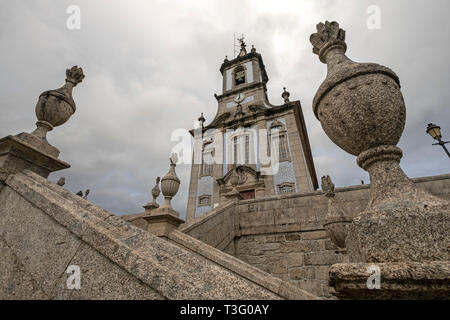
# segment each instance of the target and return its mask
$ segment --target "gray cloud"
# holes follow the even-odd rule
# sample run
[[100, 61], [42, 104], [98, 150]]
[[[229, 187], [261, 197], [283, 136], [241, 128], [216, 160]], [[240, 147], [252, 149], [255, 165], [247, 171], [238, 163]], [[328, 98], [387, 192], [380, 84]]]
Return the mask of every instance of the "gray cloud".
[[[447, 17], [450, 5], [447, 1], [389, 1], [195, 1], [189, 3], [178, 1], [38, 1], [0, 2], [0, 63], [2, 70], [0, 77], [0, 136], [34, 130], [34, 106], [41, 91], [59, 87], [63, 82], [65, 68], [76, 64], [83, 67], [87, 78], [73, 91], [78, 110], [67, 123], [49, 133], [48, 141], [60, 149], [62, 159], [71, 163], [72, 169], [50, 175], [54, 182], [62, 175], [67, 177], [66, 187], [75, 192], [89, 188], [91, 201], [117, 214], [138, 212], [150, 198], [149, 192], [156, 176], [162, 176], [167, 172], [169, 152], [176, 142], [169, 141], [172, 131], [178, 128], [190, 129], [201, 111], [210, 122], [215, 114], [217, 104], [212, 94], [221, 92], [221, 77], [219, 69], [225, 55], [233, 57], [233, 34], [245, 33], [248, 45], [254, 44], [263, 57], [269, 77], [268, 95], [273, 104], [281, 104], [281, 87], [286, 86], [291, 93], [291, 99], [299, 99], [302, 104], [318, 176], [330, 174], [338, 187], [368, 181], [368, 175], [355, 165], [355, 157], [348, 155], [329, 140], [312, 113], [311, 102], [317, 88], [325, 77], [326, 68], [312, 53], [308, 39], [318, 21], [337, 20], [347, 32], [348, 56], [356, 61], [376, 62], [391, 67], [400, 77], [407, 108], [407, 124], [399, 146], [405, 151], [402, 166], [410, 177], [448, 173], [450, 165], [444, 154], [424, 132], [427, 122], [436, 122], [441, 125], [444, 136], [450, 141], [450, 120], [448, 116], [449, 86], [448, 38], [450, 23]], [[183, 165], [176, 168], [182, 183], [179, 193], [174, 200], [174, 207], [184, 215], [190, 174], [190, 167]], [[67, 30], [66, 25], [66, 7], [71, 4], [80, 5], [82, 17], [81, 30]], [[381, 7], [381, 30], [366, 29], [367, 8], [371, 3]]]

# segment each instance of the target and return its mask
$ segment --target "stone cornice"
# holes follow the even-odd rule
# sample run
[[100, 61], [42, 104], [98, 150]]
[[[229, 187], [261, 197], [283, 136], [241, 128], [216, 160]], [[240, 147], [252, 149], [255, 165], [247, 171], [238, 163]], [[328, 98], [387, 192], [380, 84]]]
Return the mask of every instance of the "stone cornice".
[[262, 82], [252, 82], [252, 83], [244, 85], [241, 86], [237, 88], [226, 92], [220, 95], [214, 94], [215, 97], [218, 102], [220, 102], [224, 99], [226, 98], [234, 95], [245, 90], [253, 89], [256, 88], [260, 88], [264, 90], [265, 91], [267, 91], [266, 83]]
[[[298, 103], [299, 106], [300, 102], [298, 101], [292, 101], [285, 104], [268, 108], [264, 107], [264, 109], [260, 109], [256, 112], [248, 113], [240, 119], [235, 119], [228, 120], [229, 116], [227, 119], [228, 121], [224, 121], [222, 124], [218, 124], [215, 120], [208, 125], [203, 128], [203, 132], [207, 131], [207, 130], [221, 127], [227, 128], [232, 127], [239, 123], [243, 123], [245, 125], [249, 125], [249, 121], [250, 123], [256, 122], [258, 117], [262, 115], [263, 116], [269, 116], [291, 110], [295, 108]], [[194, 128], [188, 131], [194, 136]]]

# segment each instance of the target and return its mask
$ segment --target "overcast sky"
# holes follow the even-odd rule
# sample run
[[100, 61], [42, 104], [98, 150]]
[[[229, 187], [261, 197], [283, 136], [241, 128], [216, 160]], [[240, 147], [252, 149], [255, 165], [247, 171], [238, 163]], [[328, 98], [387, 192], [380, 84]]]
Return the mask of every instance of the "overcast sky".
[[[83, 67], [86, 77], [73, 91], [78, 110], [68, 122], [48, 134], [48, 141], [61, 151], [60, 158], [72, 164], [70, 169], [51, 174], [49, 179], [56, 182], [61, 175], [66, 177], [66, 188], [74, 192], [90, 188], [89, 200], [117, 214], [142, 212], [142, 206], [150, 200], [150, 191], [157, 176], [163, 176], [168, 170], [168, 158], [174, 144], [170, 138], [172, 131], [179, 128], [191, 129], [202, 111], [209, 124], [218, 108], [213, 93], [221, 93], [221, 76], [219, 69], [225, 56], [233, 57], [233, 33], [244, 34], [248, 45], [254, 44], [258, 52], [262, 54], [268, 75], [268, 98], [274, 105], [282, 104], [282, 87], [286, 86], [293, 100], [301, 100], [318, 177], [329, 173], [337, 186], [360, 184], [361, 179], [368, 182], [368, 175], [356, 165], [356, 159], [333, 144], [325, 134], [312, 111], [312, 99], [326, 72], [326, 68], [311, 51], [309, 37], [318, 22], [335, 19], [346, 32], [347, 56], [356, 61], [380, 63], [393, 69], [400, 78], [407, 109], [406, 127], [399, 144], [405, 153], [401, 165], [409, 178], [450, 173], [450, 161], [439, 146], [432, 146], [433, 139], [424, 132], [428, 122], [440, 124], [445, 139], [450, 140], [450, 64], [449, 60], [450, 4], [449, 0], [393, 1], [299, 1], [229, 1], [144, 1], [138, 0], [124, 1], [0, 0], [0, 136], [32, 131], [36, 120], [34, 110], [39, 94], [45, 90], [59, 88], [64, 82], [66, 68], [75, 65]], [[176, 167], [182, 185], [173, 202], [174, 208], [185, 216], [190, 169], [186, 164]], [[69, 16], [66, 12], [68, 5], [78, 5], [81, 10], [81, 29], [69, 30], [65, 23]], [[367, 7], [376, 4], [381, 12], [381, 29], [369, 29]]]

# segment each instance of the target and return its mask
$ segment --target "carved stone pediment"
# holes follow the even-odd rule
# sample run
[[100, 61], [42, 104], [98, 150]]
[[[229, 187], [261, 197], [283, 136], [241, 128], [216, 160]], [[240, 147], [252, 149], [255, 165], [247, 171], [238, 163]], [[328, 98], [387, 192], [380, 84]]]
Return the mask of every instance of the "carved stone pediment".
[[226, 112], [216, 117], [208, 126], [209, 127], [215, 127], [219, 125], [220, 125], [231, 116], [231, 112]]
[[250, 167], [245, 165], [240, 165], [235, 167], [230, 170], [221, 178], [217, 179], [218, 184], [222, 187], [233, 187], [233, 182], [236, 186], [243, 185], [254, 185], [259, 183], [263, 181], [260, 171], [257, 171]]

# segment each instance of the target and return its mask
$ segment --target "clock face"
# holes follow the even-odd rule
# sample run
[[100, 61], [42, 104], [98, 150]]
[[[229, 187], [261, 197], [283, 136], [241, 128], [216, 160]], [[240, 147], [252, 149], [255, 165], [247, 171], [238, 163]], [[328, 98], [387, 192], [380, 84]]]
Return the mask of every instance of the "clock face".
[[245, 94], [243, 93], [239, 93], [235, 96], [234, 100], [237, 104], [238, 103], [242, 102], [245, 98]]

